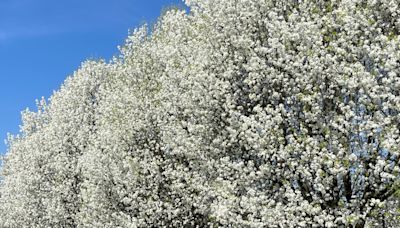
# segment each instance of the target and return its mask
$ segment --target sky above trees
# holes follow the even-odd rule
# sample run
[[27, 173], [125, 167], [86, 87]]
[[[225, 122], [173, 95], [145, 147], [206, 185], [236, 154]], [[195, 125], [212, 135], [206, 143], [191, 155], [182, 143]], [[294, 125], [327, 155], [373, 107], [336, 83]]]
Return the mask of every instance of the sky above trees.
[[132, 0], [67, 0], [58, 1], [44, 0], [2, 0], [0, 4], [0, 99], [3, 106], [0, 110], [0, 155], [6, 151], [6, 145], [2, 140], [7, 138], [7, 132], [14, 134], [18, 133], [21, 116], [20, 112], [27, 108], [35, 110], [35, 99], [40, 99], [43, 95], [46, 99], [60, 86], [67, 76], [72, 74], [85, 59], [97, 59], [102, 58], [109, 59], [114, 55], [118, 53], [117, 46], [123, 44], [129, 30], [139, 26], [145, 22], [150, 23], [154, 22], [164, 8], [173, 5], [182, 4], [180, 0], [154, 0], [150, 1]]

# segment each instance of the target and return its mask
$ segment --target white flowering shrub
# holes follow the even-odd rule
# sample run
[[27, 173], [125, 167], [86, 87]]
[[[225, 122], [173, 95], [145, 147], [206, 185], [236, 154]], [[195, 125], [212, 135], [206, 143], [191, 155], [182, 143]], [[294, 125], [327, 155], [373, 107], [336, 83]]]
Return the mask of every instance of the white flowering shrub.
[[166, 12], [151, 31], [145, 26], [134, 31], [121, 49], [121, 54], [110, 62], [88, 61], [48, 100], [38, 102], [38, 112], [24, 111], [20, 135], [9, 139], [9, 150], [4, 160], [0, 190], [0, 227], [358, 227], [398, 227], [400, 128], [400, 12], [398, 0], [359, 0], [297, 1], [247, 0], [187, 0], [190, 12], [174, 9]]

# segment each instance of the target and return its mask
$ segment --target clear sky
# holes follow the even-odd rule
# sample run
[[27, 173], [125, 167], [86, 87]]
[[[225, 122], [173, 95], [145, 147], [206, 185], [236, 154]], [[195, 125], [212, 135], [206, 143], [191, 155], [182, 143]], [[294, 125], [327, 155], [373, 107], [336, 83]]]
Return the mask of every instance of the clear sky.
[[35, 100], [43, 97], [48, 98], [54, 90], [58, 89], [66, 77], [71, 74], [79, 67], [81, 62], [89, 58], [102, 58], [109, 59], [118, 52], [117, 46], [123, 44], [129, 29], [133, 29], [146, 22], [153, 24], [164, 8], [173, 5], [183, 5], [182, 0], [0, 0], [0, 97], [1, 101], [0, 114], [0, 154], [6, 152], [5, 140], [8, 132], [13, 134], [18, 133], [21, 117], [20, 112], [25, 109], [35, 110]]

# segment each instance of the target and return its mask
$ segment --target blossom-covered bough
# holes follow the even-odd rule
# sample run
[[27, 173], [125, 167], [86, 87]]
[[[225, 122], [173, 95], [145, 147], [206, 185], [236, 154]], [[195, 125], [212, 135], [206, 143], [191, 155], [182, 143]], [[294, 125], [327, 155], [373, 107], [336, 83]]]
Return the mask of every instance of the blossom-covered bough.
[[7, 227], [260, 227], [399, 227], [397, 194], [399, 189], [400, 117], [400, 4], [399, 0], [284, 1], [262, 0], [187, 0], [190, 11], [172, 10], [165, 13], [151, 31], [145, 26], [132, 33], [121, 50], [121, 54], [110, 62], [88, 61], [46, 102], [40, 100], [37, 112], [24, 112], [20, 136], [10, 138], [9, 150], [5, 159], [0, 188], [0, 227]]

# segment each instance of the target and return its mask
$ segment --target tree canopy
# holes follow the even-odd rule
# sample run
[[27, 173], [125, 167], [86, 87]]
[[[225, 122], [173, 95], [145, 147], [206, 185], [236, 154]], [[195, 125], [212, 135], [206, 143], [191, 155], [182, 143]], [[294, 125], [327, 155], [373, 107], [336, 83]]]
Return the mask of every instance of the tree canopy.
[[400, 0], [330, 0], [326, 1], [222, 0], [187, 0], [190, 11], [172, 9], [165, 12], [151, 30], [144, 26], [134, 30], [120, 49], [120, 55], [109, 61], [87, 61], [47, 100], [38, 101], [38, 111], [24, 111], [20, 135], [9, 137], [9, 147], [1, 173], [0, 192], [0, 227], [303, 227], [345, 227], [398, 226], [398, 207], [400, 135]]

